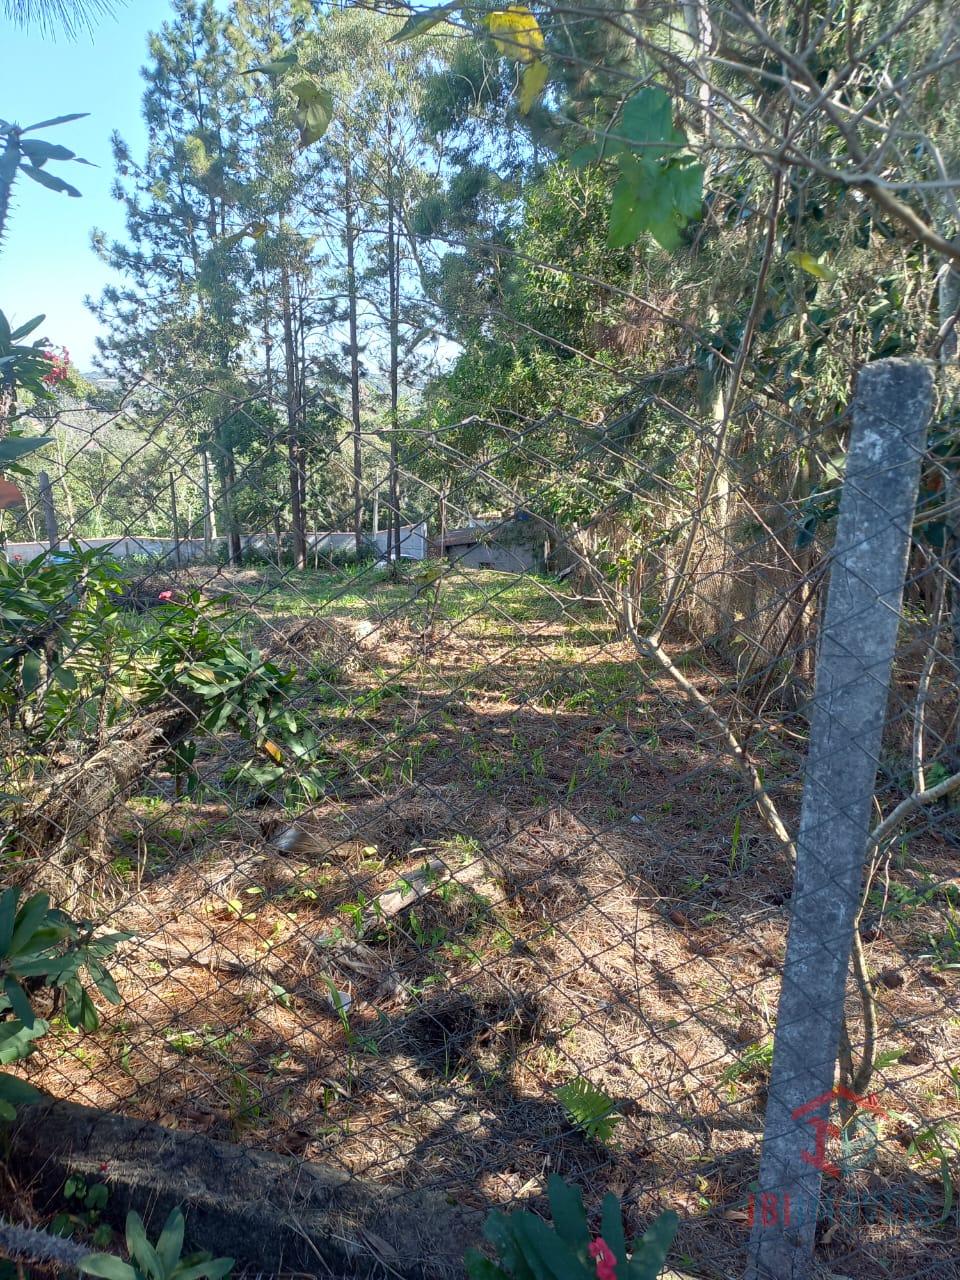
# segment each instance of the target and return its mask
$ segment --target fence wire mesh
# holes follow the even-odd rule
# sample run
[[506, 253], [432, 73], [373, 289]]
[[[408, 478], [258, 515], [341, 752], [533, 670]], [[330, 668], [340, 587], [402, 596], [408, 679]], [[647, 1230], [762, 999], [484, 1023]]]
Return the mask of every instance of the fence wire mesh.
[[[184, 5], [152, 50], [145, 105], [153, 136], [143, 165], [118, 141], [115, 154], [130, 243], [97, 247], [123, 281], [96, 304], [106, 377], [71, 401], [66, 357], [25, 353], [16, 330], [0, 334], [0, 442], [16, 453], [21, 428], [46, 438], [17, 481], [27, 505], [12, 513], [3, 477], [0, 573], [1, 888], [50, 895], [25, 924], [0, 892], [0, 1117], [5, 1129], [0, 1254], [9, 1218], [90, 1238], [132, 1204], [158, 1225], [173, 1203], [185, 1206], [191, 1243], [238, 1255], [243, 1273], [449, 1280], [493, 1209], [549, 1215], [552, 1173], [583, 1190], [593, 1236], [613, 1191], [633, 1239], [666, 1210], [680, 1217], [668, 1264], [681, 1280], [950, 1280], [959, 1275], [960, 1077], [960, 524], [958, 520], [956, 84], [960, 30], [947, 5], [752, 5], [543, 6], [488, 14], [445, 4], [419, 28], [433, 43], [411, 73], [395, 6]], [[507, 1270], [514, 1280], [648, 1280], [592, 1266]], [[14, 954], [41, 924], [62, 968]], [[26, 157], [18, 128], [2, 123], [5, 156]], [[891, 389], [900, 377], [925, 387], [906, 408]], [[277, 91], [284, 58], [307, 78]], [[27, 1108], [27, 1084], [58, 1101]]]
[[[538, 420], [485, 421], [481, 449], [470, 448], [470, 422], [401, 443], [396, 508], [391, 508], [389, 436], [370, 433], [362, 540], [309, 537], [304, 567], [272, 518], [256, 524], [237, 515], [261, 476], [241, 471], [219, 495], [243, 540], [242, 564], [211, 528], [198, 457], [168, 444], [190, 410], [146, 383], [114, 394], [110, 408], [65, 409], [43, 429], [59, 441], [61, 474], [83, 463], [94, 478], [89, 509], [68, 511], [53, 475], [57, 552], [8, 539], [4, 589], [6, 866], [8, 877], [124, 938], [107, 962], [120, 1003], [94, 992], [100, 1025], [81, 1035], [61, 1017], [20, 1070], [52, 1096], [207, 1138], [337, 1169], [359, 1187], [393, 1192], [419, 1226], [420, 1257], [392, 1211], [346, 1230], [355, 1265], [448, 1274], [480, 1211], [542, 1205], [547, 1174], [557, 1171], [593, 1196], [616, 1190], [634, 1231], [665, 1207], [681, 1214], [675, 1265], [697, 1275], [741, 1275], [750, 1223], [779, 1209], [754, 1194], [793, 883], [793, 859], [840, 471], [830, 469], [850, 429], [846, 417], [812, 433], [756, 396], [731, 423], [694, 424], [674, 391], [686, 368], [630, 383], [603, 421], [580, 421], [559, 407]], [[819, 1252], [836, 1274], [955, 1275], [956, 1209], [952, 1202], [960, 1121], [958, 824], [954, 804], [958, 733], [955, 563], [927, 535], [944, 503], [942, 454], [927, 449], [873, 801], [878, 830], [863, 883], [838, 1082], [856, 1098], [819, 1150], [827, 1174], [818, 1225]], [[306, 493], [349, 471], [349, 430], [338, 425], [304, 450]], [[833, 480], [811, 502], [783, 501], [783, 476], [805, 456]], [[370, 523], [376, 486], [383, 516], [425, 536], [392, 560]], [[117, 509], [113, 492], [141, 450], [140, 506]], [[317, 528], [351, 529], [352, 508], [341, 487], [340, 506], [316, 511]], [[91, 550], [76, 535], [99, 510], [109, 545]], [[39, 498], [20, 527], [45, 529]], [[230, 406], [256, 421], [257, 395]], [[438, 1203], [455, 1216], [431, 1236]]]

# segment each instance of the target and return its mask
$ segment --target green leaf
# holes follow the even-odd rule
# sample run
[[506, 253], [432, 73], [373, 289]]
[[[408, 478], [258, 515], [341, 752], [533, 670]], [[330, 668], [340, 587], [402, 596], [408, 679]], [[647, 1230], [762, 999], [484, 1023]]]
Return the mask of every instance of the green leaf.
[[611, 142], [610, 146], [601, 151], [600, 145], [596, 143], [589, 143], [576, 148], [566, 160], [568, 167], [575, 169], [581, 169], [598, 162], [605, 155], [611, 155], [620, 149], [620, 144]]
[[614, 187], [608, 229], [608, 245], [612, 248], [622, 248], [634, 243], [646, 229], [644, 221], [637, 207], [637, 197], [634, 183], [628, 176], [621, 176]]
[[508, 1273], [503, 1270], [491, 1260], [474, 1248], [469, 1248], [466, 1252], [464, 1258], [464, 1265], [470, 1280], [510, 1280]]
[[112, 1254], [89, 1254], [78, 1265], [80, 1271], [92, 1276], [101, 1277], [105, 1280], [139, 1280], [136, 1269]]
[[627, 1263], [627, 1249], [623, 1226], [622, 1211], [619, 1199], [609, 1192], [602, 1201], [601, 1236], [615, 1255], [619, 1275], [625, 1276]]
[[402, 28], [389, 38], [387, 43], [397, 43], [424, 34], [445, 20], [448, 15], [462, 7], [462, 0], [456, 2], [435, 7], [419, 13], [412, 13]]
[[9, 342], [16, 342], [21, 340], [26, 337], [43, 323], [46, 317], [44, 314], [40, 314], [19, 327], [9, 335]]
[[143, 1222], [138, 1214], [131, 1210], [127, 1215], [125, 1227], [125, 1235], [128, 1252], [135, 1260], [143, 1272], [153, 1280], [165, 1280], [159, 1257], [147, 1237]]
[[62, 193], [74, 198], [78, 198], [82, 195], [80, 191], [62, 179], [30, 164], [20, 166], [19, 172], [25, 174], [38, 183], [55, 192]]
[[703, 166], [690, 160], [673, 160], [665, 167], [664, 173], [672, 198], [674, 209], [686, 223], [699, 218], [703, 200]]
[[596, 1088], [585, 1078], [579, 1077], [556, 1090], [556, 1096], [574, 1123], [590, 1137], [602, 1142], [608, 1141], [622, 1117], [616, 1110], [614, 1100], [602, 1090]]
[[0, 1072], [0, 1100], [15, 1108], [19, 1106], [30, 1105], [40, 1100], [43, 1096], [39, 1090], [29, 1083], [7, 1073]]
[[30, 1053], [32, 1042], [47, 1032], [48, 1024], [37, 1018], [32, 1028], [25, 1027], [17, 1020], [9, 1020], [0, 1025], [0, 1065], [7, 1065], [23, 1059]]
[[675, 1212], [667, 1211], [659, 1216], [645, 1233], [641, 1240], [634, 1242], [628, 1272], [629, 1280], [656, 1280], [662, 1270], [679, 1225], [679, 1218]]
[[643, 158], [650, 160], [662, 158], [685, 144], [686, 138], [683, 132], [673, 127], [673, 107], [669, 96], [660, 88], [644, 88], [633, 96], [625, 105], [617, 133], [633, 147], [642, 150]]
[[88, 117], [90, 113], [73, 113], [44, 120], [24, 128], [21, 132], [25, 134], [31, 132], [41, 129], [55, 126]]
[[25, 456], [54, 442], [52, 437], [34, 437], [30, 438], [14, 437], [0, 441], [0, 470], [6, 464]]
[[20, 891], [19, 887], [10, 887], [4, 891], [0, 899], [0, 958], [6, 955], [12, 938], [18, 900]]
[[534, 1274], [524, 1255], [515, 1235], [515, 1222], [522, 1215], [514, 1214], [509, 1217], [501, 1212], [492, 1211], [483, 1225], [483, 1235], [496, 1248], [504, 1270], [515, 1280], [534, 1280]]
[[200, 1280], [204, 1277], [208, 1280], [219, 1280], [231, 1272], [236, 1261], [232, 1258], [222, 1257], [179, 1269], [175, 1273], [175, 1280]]
[[291, 91], [297, 99], [298, 106], [293, 115], [299, 127], [301, 146], [305, 148], [323, 137], [332, 119], [333, 111], [333, 97], [329, 91], [317, 85], [311, 80], [304, 79], [290, 86]]
[[49, 908], [49, 896], [44, 893], [38, 893], [28, 898], [17, 914], [15, 926], [8, 950], [10, 956], [16, 956], [28, 946], [36, 931], [46, 916]]
[[28, 157], [32, 164], [41, 166], [49, 160], [67, 161], [75, 159], [75, 153], [65, 147], [40, 140], [31, 139], [21, 142], [21, 152]]
[[60, 983], [64, 993], [65, 1005], [64, 1014], [69, 1025], [75, 1028], [80, 1025], [83, 1012], [82, 998], [83, 992], [79, 982], [74, 977]]
[[3, 984], [3, 989], [12, 1010], [26, 1028], [33, 1029], [37, 1021], [36, 1016], [25, 991], [13, 977], [7, 975]]
[[23, 657], [21, 669], [21, 676], [24, 692], [30, 694], [36, 691], [41, 682], [41, 660], [39, 654], [33, 651], [28, 651]]
[[547, 1223], [531, 1214], [523, 1214], [518, 1216], [515, 1228], [516, 1235], [521, 1242], [525, 1256], [539, 1280], [594, 1280], [594, 1269], [578, 1257], [558, 1236]]
[[556, 1173], [551, 1173], [547, 1187], [552, 1216], [558, 1235], [567, 1243], [575, 1248], [589, 1243], [589, 1230], [581, 1192], [579, 1188], [568, 1184]]
[[91, 959], [87, 958], [87, 967], [94, 982], [101, 994], [112, 1004], [117, 1005], [121, 1003], [121, 997], [115, 982], [111, 975], [101, 966]]
[[184, 1241], [185, 1222], [183, 1212], [176, 1206], [169, 1215], [157, 1242], [156, 1251], [166, 1276], [170, 1277], [180, 1260]]
[[62, 664], [59, 664], [52, 668], [52, 677], [65, 689], [69, 691], [75, 691], [78, 686], [77, 679], [71, 670]]
[[277, 58], [264, 63], [256, 64], [244, 70], [241, 74], [247, 74], [262, 73], [272, 77], [281, 77], [298, 64], [298, 54], [294, 51], [288, 51]]
[[80, 1024], [85, 1031], [95, 1031], [99, 1026], [99, 1015], [88, 993], [84, 990], [81, 995], [80, 1008]]

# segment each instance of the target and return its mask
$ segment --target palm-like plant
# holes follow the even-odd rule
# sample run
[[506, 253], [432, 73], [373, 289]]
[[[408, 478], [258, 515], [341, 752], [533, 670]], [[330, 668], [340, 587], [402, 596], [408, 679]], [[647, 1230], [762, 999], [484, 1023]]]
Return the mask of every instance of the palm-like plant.
[[58, 29], [71, 36], [75, 35], [82, 29], [90, 29], [95, 19], [112, 12], [119, 0], [0, 0], [0, 12], [10, 21], [23, 28], [36, 27], [48, 33]]

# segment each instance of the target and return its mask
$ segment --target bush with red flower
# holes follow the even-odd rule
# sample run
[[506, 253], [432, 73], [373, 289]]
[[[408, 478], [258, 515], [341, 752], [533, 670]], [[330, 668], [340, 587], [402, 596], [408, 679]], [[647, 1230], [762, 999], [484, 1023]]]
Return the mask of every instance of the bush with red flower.
[[53, 388], [66, 381], [70, 375], [70, 362], [69, 353], [64, 346], [59, 351], [47, 350], [42, 353], [44, 359], [48, 365], [47, 371], [43, 374], [41, 380], [48, 388]]

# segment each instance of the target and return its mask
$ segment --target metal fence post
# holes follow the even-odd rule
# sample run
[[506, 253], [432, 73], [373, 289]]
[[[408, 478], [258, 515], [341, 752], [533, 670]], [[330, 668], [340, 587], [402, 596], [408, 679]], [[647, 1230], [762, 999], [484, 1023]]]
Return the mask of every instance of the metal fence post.
[[926, 430], [932, 409], [933, 377], [920, 360], [888, 359], [867, 366], [859, 374], [819, 660], [799, 831], [790, 928], [782, 984], [747, 1276], [749, 1280], [805, 1280], [811, 1273], [829, 1110], [834, 1098], [834, 1078], [850, 951], [861, 889], [864, 858]]

